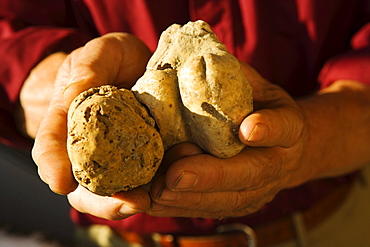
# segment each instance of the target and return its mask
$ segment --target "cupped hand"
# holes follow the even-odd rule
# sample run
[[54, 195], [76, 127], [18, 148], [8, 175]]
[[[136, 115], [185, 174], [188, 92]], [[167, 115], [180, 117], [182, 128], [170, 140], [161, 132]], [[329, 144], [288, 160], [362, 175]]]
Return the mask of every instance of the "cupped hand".
[[219, 218], [244, 216], [253, 213], [272, 200], [278, 192], [285, 188], [296, 186], [306, 181], [310, 176], [309, 168], [302, 166], [302, 151], [305, 147], [307, 137], [305, 127], [305, 122], [299, 106], [286, 92], [279, 87], [270, 83], [260, 76], [257, 72], [247, 65], [243, 63], [243, 69], [254, 90], [255, 111], [246, 118], [240, 126], [239, 135], [240, 140], [248, 146], [237, 155], [228, 159], [220, 159], [204, 153], [199, 149], [191, 155], [179, 155], [180, 146], [175, 150], [171, 150], [166, 154], [167, 160], [170, 164], [165, 176], [161, 176], [153, 182], [151, 189], [151, 195], [153, 202], [149, 213], [155, 216]]
[[144, 43], [130, 34], [122, 33], [111, 33], [95, 39], [68, 55], [59, 69], [54, 90], [54, 94], [47, 112], [38, 130], [32, 154], [37, 165], [40, 177], [46, 182], [53, 191], [60, 194], [69, 194], [70, 203], [79, 210], [101, 217], [112, 219], [123, 218], [131, 214], [146, 210], [150, 204], [150, 198], [148, 194], [142, 187], [127, 193], [118, 193], [114, 198], [102, 197], [91, 193], [78, 185], [73, 176], [70, 161], [66, 150], [67, 128], [67, 113], [69, 105], [78, 94], [92, 87], [108, 84], [112, 84], [118, 87], [130, 88], [143, 73], [151, 53]]

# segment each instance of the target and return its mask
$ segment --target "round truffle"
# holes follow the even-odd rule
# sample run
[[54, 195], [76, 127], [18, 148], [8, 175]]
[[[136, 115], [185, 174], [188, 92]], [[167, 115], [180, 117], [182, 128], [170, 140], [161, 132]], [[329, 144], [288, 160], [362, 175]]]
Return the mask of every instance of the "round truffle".
[[162, 140], [155, 127], [155, 122], [148, 114], [145, 108], [136, 99], [132, 92], [126, 89], [118, 89], [113, 86], [106, 85], [88, 90], [82, 93], [72, 102], [68, 114], [68, 128], [67, 149], [72, 165], [74, 176], [79, 183], [90, 191], [99, 195], [110, 196], [117, 192], [130, 190], [141, 185], [149, 183], [155, 174], [161, 162], [164, 151]]

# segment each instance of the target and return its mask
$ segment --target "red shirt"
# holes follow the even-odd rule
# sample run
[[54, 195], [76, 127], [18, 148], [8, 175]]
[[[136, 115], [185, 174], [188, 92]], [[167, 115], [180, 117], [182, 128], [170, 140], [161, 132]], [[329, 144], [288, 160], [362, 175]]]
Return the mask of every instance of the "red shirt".
[[[163, 0], [159, 1], [141, 0], [64, 0], [33, 0], [5, 0], [0, 2], [0, 141], [13, 146], [29, 146], [33, 142], [20, 136], [15, 128], [12, 113], [18, 98], [20, 89], [29, 72], [42, 58], [55, 51], [70, 51], [83, 44], [89, 39], [111, 32], [130, 32], [139, 37], [154, 51], [161, 32], [173, 23], [183, 24], [190, 20], [202, 19], [209, 23], [219, 38], [235, 56], [241, 60], [249, 63], [267, 79], [281, 86], [294, 97], [304, 96], [339, 79], [354, 79], [370, 85], [370, 0], [274, 0], [216, 0], [212, 1], [198, 0]], [[76, 223], [86, 225], [94, 223], [107, 224], [113, 227], [145, 233], [157, 232], [166, 233], [198, 234], [211, 232], [217, 225], [229, 222], [241, 222], [254, 225], [278, 218], [299, 209], [307, 208], [339, 184], [348, 181], [349, 176], [339, 178], [314, 181], [297, 188], [281, 191], [273, 201], [254, 214], [244, 217], [221, 220], [153, 217], [143, 213], [121, 221], [109, 221], [72, 211], [72, 216]]]

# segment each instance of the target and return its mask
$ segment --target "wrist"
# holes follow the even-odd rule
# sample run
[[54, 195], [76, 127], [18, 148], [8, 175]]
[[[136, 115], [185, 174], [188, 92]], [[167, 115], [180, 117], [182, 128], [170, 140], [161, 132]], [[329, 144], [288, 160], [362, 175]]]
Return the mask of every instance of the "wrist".
[[304, 159], [302, 165], [309, 167], [309, 171], [312, 179], [319, 178], [343, 175], [354, 171], [360, 168], [370, 161], [370, 156], [368, 150], [370, 143], [370, 130], [368, 126], [370, 115], [370, 87], [362, 84], [356, 81], [344, 80], [340, 80], [335, 82], [330, 86], [305, 99], [299, 100], [298, 103], [302, 110], [306, 124], [307, 134], [305, 138]]

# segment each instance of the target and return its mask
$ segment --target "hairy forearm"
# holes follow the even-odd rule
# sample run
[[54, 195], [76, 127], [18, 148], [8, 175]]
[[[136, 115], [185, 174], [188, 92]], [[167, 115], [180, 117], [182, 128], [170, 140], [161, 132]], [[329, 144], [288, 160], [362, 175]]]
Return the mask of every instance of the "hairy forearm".
[[370, 87], [355, 81], [342, 80], [334, 83], [327, 88], [320, 91], [315, 95], [306, 99], [303, 99], [298, 102], [303, 111], [307, 125], [307, 145], [304, 151], [305, 153], [302, 165], [306, 166], [313, 179], [318, 178], [342, 175], [359, 169], [370, 162]]

